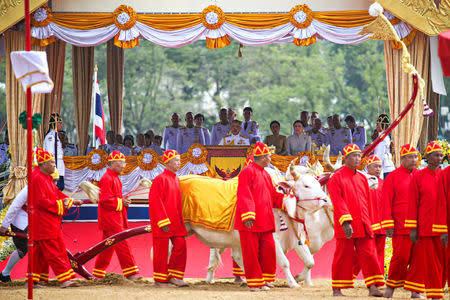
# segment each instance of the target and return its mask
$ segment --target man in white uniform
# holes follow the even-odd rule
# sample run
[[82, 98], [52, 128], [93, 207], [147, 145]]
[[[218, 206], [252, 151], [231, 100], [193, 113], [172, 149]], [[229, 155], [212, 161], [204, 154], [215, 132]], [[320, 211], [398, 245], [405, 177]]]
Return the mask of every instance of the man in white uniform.
[[194, 126], [194, 120], [192, 112], [188, 112], [185, 119], [186, 123], [186, 127], [180, 127], [178, 131], [177, 142], [177, 147], [179, 154], [187, 153], [191, 145], [198, 143], [204, 145], [205, 143], [204, 137], [202, 129]]
[[[395, 167], [392, 159], [392, 155], [390, 150], [391, 140], [388, 134], [374, 149], [374, 154], [381, 158], [382, 162], [383, 172], [383, 178], [385, 178], [389, 173], [395, 169]], [[382, 135], [387, 128], [388, 128], [390, 124], [389, 117], [385, 114], [381, 114], [377, 120], [377, 125], [376, 129], [378, 133], [378, 135]]]
[[202, 126], [204, 122], [204, 115], [202, 114], [196, 114], [194, 118], [195, 124], [195, 125], [197, 128], [201, 128], [203, 132], [205, 145], [210, 145], [211, 143], [211, 138], [209, 130], [205, 127]]
[[178, 131], [180, 127], [179, 123], [180, 121], [180, 117], [178, 113], [174, 113], [171, 118], [172, 124], [167, 126], [166, 127], [164, 131], [163, 138], [164, 138], [163, 147], [165, 149], [170, 149], [179, 151], [177, 148], [177, 141]]
[[242, 129], [241, 130], [241, 134], [249, 139], [250, 143], [255, 143], [261, 140], [259, 136], [258, 133], [259, 126], [257, 122], [252, 120], [251, 119], [253, 115], [253, 112], [251, 107], [245, 107], [243, 111], [243, 114], [244, 120], [241, 125]]
[[219, 113], [219, 116], [220, 122], [218, 122], [213, 125], [212, 132], [211, 141], [211, 145], [218, 145], [222, 139], [224, 135], [228, 133], [230, 129], [230, 123], [228, 120], [227, 110], [226, 108], [222, 108]]
[[60, 177], [57, 186], [60, 191], [64, 190], [64, 181], [65, 167], [63, 159], [64, 153], [62, 145], [62, 142], [58, 136], [58, 132], [62, 130], [62, 120], [58, 113], [52, 113], [49, 120], [49, 129], [45, 137], [44, 142], [44, 149], [54, 155], [56, 162], [56, 166]]
[[246, 136], [240, 134], [241, 129], [241, 121], [237, 120], [234, 120], [231, 124], [230, 129], [230, 133], [226, 134], [222, 139], [219, 144], [220, 145], [250, 145], [249, 140]]

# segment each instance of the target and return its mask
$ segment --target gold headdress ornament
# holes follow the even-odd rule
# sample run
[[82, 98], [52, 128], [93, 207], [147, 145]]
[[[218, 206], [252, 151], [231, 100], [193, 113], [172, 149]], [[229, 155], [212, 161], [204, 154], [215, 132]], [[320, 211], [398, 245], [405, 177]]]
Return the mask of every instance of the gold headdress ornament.
[[49, 125], [50, 129], [52, 129], [56, 131], [57, 127], [57, 123], [61, 123], [62, 121], [62, 119], [58, 113], [52, 113], [50, 116], [49, 121]]

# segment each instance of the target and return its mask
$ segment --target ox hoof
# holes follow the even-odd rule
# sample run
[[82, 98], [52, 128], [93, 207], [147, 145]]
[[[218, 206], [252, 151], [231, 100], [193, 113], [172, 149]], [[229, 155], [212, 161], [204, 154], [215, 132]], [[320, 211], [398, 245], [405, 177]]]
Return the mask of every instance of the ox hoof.
[[206, 283], [209, 284], [214, 284], [215, 282], [215, 280], [206, 280]]
[[295, 283], [296, 284], [291, 284], [290, 283], [289, 288], [296, 289], [300, 289], [301, 287], [299, 284]]

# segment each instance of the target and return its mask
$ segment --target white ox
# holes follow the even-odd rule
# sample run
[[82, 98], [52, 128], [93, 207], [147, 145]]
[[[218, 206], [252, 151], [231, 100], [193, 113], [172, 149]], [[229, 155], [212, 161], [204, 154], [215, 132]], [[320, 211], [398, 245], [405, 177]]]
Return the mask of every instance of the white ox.
[[[302, 181], [297, 180], [295, 186], [302, 195], [298, 200], [297, 214], [295, 219], [284, 212], [274, 209], [274, 214], [276, 227], [276, 231], [274, 237], [277, 254], [277, 262], [284, 271], [289, 287], [294, 288], [299, 287], [298, 282], [305, 281], [305, 285], [312, 286], [311, 273], [311, 269], [314, 265], [314, 261], [313, 254], [317, 253], [325, 243], [331, 240], [334, 236], [333, 213], [330, 209], [328, 200], [327, 205], [314, 207], [314, 203], [311, 203], [311, 199], [322, 196], [320, 184], [311, 175], [321, 176], [324, 171], [319, 162], [309, 168], [295, 166], [291, 163], [286, 176], [289, 181], [295, 178], [302, 178]], [[291, 250], [295, 250], [304, 263], [304, 270], [294, 278], [291, 273], [289, 261], [285, 255]], [[214, 283], [214, 271], [220, 260], [220, 256], [225, 249], [221, 248], [219, 249], [211, 249], [210, 254], [210, 260], [206, 282], [210, 283]], [[325, 165], [330, 170], [337, 170], [341, 165], [342, 158], [340, 154], [334, 166], [330, 161], [329, 156], [329, 145], [323, 155]], [[278, 170], [266, 168], [275, 183], [283, 182], [284, 179]], [[280, 215], [287, 226], [287, 230], [280, 230], [281, 224]], [[300, 223], [293, 219], [304, 220]], [[308, 239], [308, 245], [306, 245], [306, 239]]]
[[[291, 163], [290, 168], [292, 175], [288, 177], [289, 181], [284, 181], [280, 174], [271, 169], [268, 170], [275, 182], [281, 185], [288, 185], [291, 189], [294, 197], [285, 197], [285, 206], [287, 209], [287, 213], [282, 211], [274, 210], [276, 225], [276, 232], [274, 233], [277, 258], [277, 262], [285, 272], [289, 287], [300, 287], [292, 275], [289, 268], [289, 262], [285, 254], [293, 248], [303, 260], [305, 264], [305, 269], [310, 270], [314, 263], [313, 258], [309, 249], [305, 244], [305, 235], [303, 234], [301, 239], [302, 243], [299, 245], [298, 235], [304, 232], [303, 225], [292, 219], [300, 219], [309, 219], [306, 215], [318, 213], [330, 205], [330, 201], [328, 197], [321, 188], [320, 184], [314, 176], [310, 175], [308, 168], [296, 166], [295, 168]], [[243, 265], [239, 233], [235, 230], [228, 232], [214, 230], [190, 223], [186, 223], [186, 227], [190, 234], [195, 234], [200, 240], [211, 248], [210, 255], [210, 260], [208, 268], [208, 275], [206, 280], [209, 284], [214, 282], [214, 271], [220, 260], [220, 255], [227, 248], [231, 248], [231, 255], [238, 265], [243, 269]], [[280, 231], [280, 215], [288, 226], [288, 230]], [[300, 174], [302, 176], [293, 176], [292, 174]], [[309, 280], [306, 284], [311, 284], [309, 275]]]

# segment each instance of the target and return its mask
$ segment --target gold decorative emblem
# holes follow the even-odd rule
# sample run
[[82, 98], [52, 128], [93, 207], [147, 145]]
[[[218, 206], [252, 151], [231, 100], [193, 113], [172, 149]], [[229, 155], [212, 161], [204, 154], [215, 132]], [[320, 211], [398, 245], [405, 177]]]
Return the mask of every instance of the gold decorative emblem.
[[130, 6], [125, 5], [121, 5], [117, 8], [116, 8], [113, 14], [113, 19], [115, 24], [119, 29], [124, 30], [128, 30], [132, 28], [135, 24], [137, 20], [137, 15], [133, 8]]
[[206, 162], [207, 158], [207, 152], [206, 148], [203, 145], [196, 143], [192, 145], [191, 145], [187, 153], [186, 153], [188, 161], [189, 161], [193, 164], [203, 164]]
[[106, 152], [104, 150], [100, 149], [93, 149], [88, 155], [88, 168], [92, 170], [97, 171], [102, 169], [106, 167], [108, 162], [108, 156]]
[[53, 17], [50, 9], [47, 5], [43, 5], [43, 6], [39, 8], [32, 14], [31, 19], [32, 26], [37, 27], [43, 27], [47, 26], [51, 22], [52, 18]]
[[290, 10], [289, 15], [289, 19], [291, 23], [291, 24], [300, 29], [302, 29], [306, 28], [310, 26], [313, 19], [312, 10], [305, 4], [303, 5], [297, 5]]
[[223, 24], [225, 20], [225, 16], [223, 10], [217, 6], [213, 5], [210, 5], [203, 10], [201, 20], [204, 26], [209, 29], [214, 30], [220, 28]]
[[159, 161], [159, 155], [154, 151], [150, 149], [143, 149], [137, 157], [137, 161], [138, 165], [142, 170], [149, 171], [154, 169], [157, 165]]
[[111, 239], [107, 239], [105, 243], [106, 246], [109, 246], [113, 244], [115, 240], [114, 238], [109, 238]]
[[441, 0], [438, 9], [434, 1], [428, 1], [420, 0], [422, 1], [400, 0], [377, 0], [382, 6], [384, 8], [405, 22], [428, 35], [433, 36], [440, 34], [443, 31], [450, 29], [449, 14], [450, 16], [450, 0]]
[[246, 154], [247, 159], [249, 156], [250, 156], [254, 154], [254, 150], [255, 144], [250, 145], [247, 149]]

